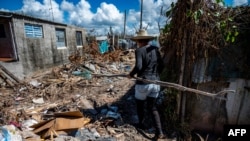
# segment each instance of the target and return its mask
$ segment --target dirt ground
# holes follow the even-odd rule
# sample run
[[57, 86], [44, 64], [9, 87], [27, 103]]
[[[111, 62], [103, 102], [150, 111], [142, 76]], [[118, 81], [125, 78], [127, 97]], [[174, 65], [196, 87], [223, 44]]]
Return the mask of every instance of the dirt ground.
[[[149, 129], [145, 130], [136, 129], [133, 125], [138, 121], [136, 111], [134, 96], [134, 88], [135, 80], [123, 76], [130, 71], [134, 64], [133, 51], [128, 51], [124, 52], [120, 51], [119, 53], [92, 57], [96, 59], [86, 61], [86, 59], [78, 56], [69, 56], [70, 63], [59, 66], [49, 69], [38, 71], [17, 84], [13, 87], [9, 86], [4, 80], [1, 80], [0, 95], [2, 97], [0, 101], [1, 112], [0, 117], [0, 126], [10, 130], [7, 126], [11, 125], [15, 127], [15, 131], [19, 133], [23, 140], [27, 141], [54, 140], [60, 141], [77, 140], [85, 141], [89, 140], [126, 141], [146, 141], [153, 140], [154, 132], [150, 122], [145, 123]], [[43, 137], [40, 132], [35, 133], [33, 128], [29, 128], [47, 120], [55, 119], [55, 113], [69, 112], [70, 111], [79, 111], [87, 121], [81, 128], [76, 129], [64, 130], [64, 134], [60, 135], [61, 131], [56, 131], [50, 136]], [[177, 140], [174, 138], [160, 139], [163, 140]], [[61, 123], [59, 124], [67, 125], [67, 123]], [[74, 132], [79, 134], [71, 134]], [[28, 136], [27, 133], [32, 134]], [[30, 123], [28, 125], [24, 123]], [[0, 138], [1, 140], [1, 131]]]

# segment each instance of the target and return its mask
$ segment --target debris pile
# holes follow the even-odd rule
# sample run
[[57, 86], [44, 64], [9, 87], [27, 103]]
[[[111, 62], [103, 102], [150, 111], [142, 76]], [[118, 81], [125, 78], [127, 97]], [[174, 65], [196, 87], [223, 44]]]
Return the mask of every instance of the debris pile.
[[[8, 141], [16, 140], [34, 141], [47, 140], [64, 141], [110, 140], [110, 141], [139, 140], [150, 140], [150, 138], [146, 138], [135, 129], [131, 124], [136, 123], [138, 119], [135, 112], [133, 94], [133, 89], [134, 81], [123, 76], [133, 67], [134, 61], [134, 55], [133, 51], [121, 51], [117, 50], [107, 54], [99, 54], [93, 58], [90, 53], [91, 59], [87, 59], [76, 54], [69, 57], [71, 63], [49, 69], [45, 71], [37, 72], [24, 80], [17, 83], [13, 86], [1, 80], [0, 95], [2, 97], [0, 101], [0, 140], [4, 139]], [[149, 137], [154, 135], [150, 133], [146, 133]]]

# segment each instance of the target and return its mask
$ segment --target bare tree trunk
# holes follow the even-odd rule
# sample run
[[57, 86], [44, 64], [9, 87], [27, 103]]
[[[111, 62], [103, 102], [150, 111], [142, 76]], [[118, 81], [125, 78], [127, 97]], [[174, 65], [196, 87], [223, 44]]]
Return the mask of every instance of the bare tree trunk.
[[[183, 42], [182, 46], [183, 44], [182, 49], [183, 47], [182, 52], [181, 67], [180, 71], [179, 80], [179, 84], [182, 85], [183, 85], [184, 74], [185, 72], [183, 71], [185, 71], [184, 67], [185, 69], [186, 52], [186, 43], [185, 45], [186, 39], [186, 33], [185, 31], [183, 37], [184, 35], [184, 37], [182, 41]], [[182, 102], [183, 94], [180, 90], [179, 93], [177, 95], [177, 113], [179, 116], [179, 117], [181, 116], [182, 121], [184, 118], [182, 114], [183, 110], [182, 110], [183, 108], [182, 107], [183, 103]]]

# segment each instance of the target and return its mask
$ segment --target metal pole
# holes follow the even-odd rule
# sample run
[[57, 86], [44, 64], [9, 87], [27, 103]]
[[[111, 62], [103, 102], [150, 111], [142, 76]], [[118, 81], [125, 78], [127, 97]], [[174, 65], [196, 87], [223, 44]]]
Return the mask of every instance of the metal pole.
[[53, 9], [52, 5], [51, 0], [50, 0], [50, 4], [51, 8], [50, 8], [52, 16], [52, 20], [54, 21]]
[[126, 11], [125, 9], [124, 20], [124, 28], [123, 37], [125, 40], [126, 32], [125, 34], [126, 30]]
[[142, 29], [142, 20], [143, 8], [143, 0], [141, 0], [141, 7], [140, 20], [140, 29]]

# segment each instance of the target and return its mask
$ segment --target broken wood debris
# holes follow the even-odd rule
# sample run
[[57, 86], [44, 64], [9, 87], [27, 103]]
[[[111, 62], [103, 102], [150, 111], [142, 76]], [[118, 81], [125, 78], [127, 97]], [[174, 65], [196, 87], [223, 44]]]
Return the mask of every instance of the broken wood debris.
[[[115, 81], [120, 80], [115, 77], [111, 78], [99, 79], [95, 77], [88, 79], [84, 76], [77, 76], [72, 73], [74, 71], [84, 72], [86, 69], [92, 73], [109, 73], [113, 74], [123, 70], [123, 63], [119, 63], [115, 64], [110, 62], [110, 58], [104, 61], [100, 58], [95, 61], [85, 61], [84, 64], [79, 62], [74, 62], [47, 70], [40, 73], [34, 73], [34, 75], [26, 78], [23, 82], [13, 87], [12, 92], [7, 93], [7, 91], [1, 91], [1, 95], [7, 95], [0, 102], [9, 101], [9, 104], [1, 105], [0, 106], [5, 106], [1, 109], [1, 113], [5, 116], [1, 116], [1, 124], [5, 123], [7, 124], [13, 121], [18, 123], [32, 119], [37, 121], [38, 123], [45, 122], [53, 122], [54, 113], [75, 111], [79, 110], [82, 114], [87, 112], [87, 116], [91, 116], [91, 120], [95, 116], [101, 117], [100, 123], [102, 128], [106, 130], [104, 126], [112, 126], [115, 124], [114, 120], [120, 120], [114, 117], [121, 114], [118, 111], [111, 114], [108, 110], [106, 113], [101, 113], [94, 108], [99, 107], [103, 107], [105, 104], [114, 102], [118, 100], [119, 96], [117, 92], [126, 92], [119, 89], [123, 88], [117, 85]], [[45, 138], [52, 140], [59, 137], [62, 132], [57, 130], [46, 128], [48, 134], [41, 134], [41, 138]], [[112, 92], [108, 92], [107, 89], [109, 89], [112, 83]], [[99, 127], [92, 126], [93, 130]], [[120, 54], [117, 50], [116, 55], [120, 55]], [[112, 68], [108, 66], [112, 64]], [[126, 83], [127, 87], [130, 84]], [[117, 56], [116, 59], [120, 57]], [[42, 102], [39, 100], [42, 99]]]
[[[26, 121], [31, 119], [37, 121], [37, 124], [44, 122], [50, 126], [43, 131], [47, 134], [40, 134], [44, 140], [55, 140], [55, 138], [59, 138], [68, 133], [54, 129], [56, 121], [55, 113], [62, 113], [66, 112], [79, 111], [84, 114], [84, 118], [89, 118], [93, 121], [76, 130], [79, 134], [78, 139], [83, 139], [83, 136], [91, 134], [90, 140], [91, 139], [106, 137], [113, 137], [118, 140], [131, 139], [142, 140], [143, 137], [134, 137], [137, 133], [133, 126], [129, 126], [126, 122], [133, 123], [135, 119], [123, 114], [131, 110], [131, 96], [127, 95], [133, 87], [134, 83], [133, 79], [126, 79], [127, 73], [133, 64], [131, 59], [126, 60], [124, 55], [123, 59], [119, 60], [119, 63], [113, 63], [100, 59], [95, 58], [94, 60], [88, 61], [85, 60], [84, 63], [74, 62], [48, 70], [25, 79], [25, 82], [15, 86], [14, 93], [5, 92], [1, 94], [7, 95], [0, 101], [10, 101], [8, 105], [1, 105], [4, 107], [0, 110], [3, 115], [1, 123], [9, 123], [13, 121], [12, 123]], [[84, 76], [77, 76], [72, 73], [74, 71], [84, 72], [86, 68], [92, 75], [91, 79], [88, 79]], [[107, 103], [119, 103], [120, 101], [125, 108], [118, 110], [119, 104], [117, 107], [113, 105], [107, 105]], [[189, 91], [193, 92], [193, 90], [177, 86], [174, 85], [174, 88], [185, 91]], [[42, 98], [44, 102], [34, 102], [33, 99], [39, 99]], [[167, 87], [173, 87], [173, 85], [168, 85], [161, 83], [160, 85]], [[126, 101], [130, 104], [123, 105]], [[160, 82], [152, 82], [156, 84]]]
[[[179, 84], [167, 82], [150, 80], [137, 77], [134, 77], [134, 79], [139, 80], [145, 82], [156, 84], [166, 87], [174, 88], [178, 90], [184, 91], [188, 91], [194, 93], [203, 95], [213, 97], [219, 95], [221, 95], [227, 93], [235, 93], [235, 90], [224, 90], [216, 93], [212, 93], [199, 90], [191, 88], [186, 87]], [[127, 74], [91, 74], [97, 77], [126, 77], [129, 75]]]
[[215, 96], [227, 93], [235, 93], [235, 90], [225, 90], [218, 92], [214, 94], [215, 93], [206, 92], [199, 90], [191, 88], [190, 88], [174, 83], [160, 81], [156, 81], [144, 79], [137, 77], [133, 77], [137, 80], [138, 80], [150, 83], [158, 84], [162, 86], [173, 88], [178, 89], [176, 90], [186, 91], [194, 93], [203, 95], [211, 97], [215, 97]]
[[13, 88], [14, 87], [19, 83], [21, 83], [21, 81], [10, 72], [4, 67], [0, 64], [0, 79], [1, 79], [9, 86]]
[[0, 63], [0, 71], [4, 72], [6, 76], [11, 78], [12, 79], [17, 83], [21, 83], [20, 79], [18, 78], [9, 71], [2, 65]]
[[9, 86], [14, 87], [16, 85], [12, 82], [14, 81], [12, 81], [2, 72], [1, 71], [0, 69], [0, 78], [2, 78], [4, 82], [5, 81]]

